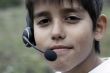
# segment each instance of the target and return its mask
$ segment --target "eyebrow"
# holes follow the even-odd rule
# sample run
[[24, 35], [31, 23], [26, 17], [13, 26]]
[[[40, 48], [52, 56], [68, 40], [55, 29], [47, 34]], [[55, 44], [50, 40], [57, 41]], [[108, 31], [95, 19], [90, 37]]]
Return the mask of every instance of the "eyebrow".
[[34, 18], [36, 18], [44, 16], [50, 16], [50, 13], [47, 11], [41, 11], [43, 12], [36, 13], [34, 14]]
[[[77, 8], [63, 8], [60, 10], [60, 14], [64, 14], [72, 12], [77, 13], [79, 13], [83, 11], [83, 9], [79, 8], [75, 9]], [[51, 16], [50, 12], [48, 11], [41, 11], [43, 12], [38, 12], [37, 14], [37, 11], [34, 15], [34, 18], [38, 18], [44, 16]]]

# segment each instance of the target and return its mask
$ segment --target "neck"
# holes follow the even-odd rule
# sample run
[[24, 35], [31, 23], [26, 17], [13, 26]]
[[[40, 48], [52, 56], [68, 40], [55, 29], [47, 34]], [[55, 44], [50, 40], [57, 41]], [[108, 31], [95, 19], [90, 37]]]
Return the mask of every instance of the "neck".
[[96, 55], [95, 51], [92, 51], [88, 57], [79, 65], [70, 71], [66, 72], [67, 73], [87, 73], [97, 66], [101, 63], [102, 63], [102, 62], [98, 56]]

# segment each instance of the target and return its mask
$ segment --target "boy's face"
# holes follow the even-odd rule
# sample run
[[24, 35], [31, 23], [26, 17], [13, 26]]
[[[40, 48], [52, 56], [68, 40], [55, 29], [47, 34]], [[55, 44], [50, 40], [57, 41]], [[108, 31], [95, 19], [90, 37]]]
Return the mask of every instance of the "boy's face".
[[83, 9], [81, 5], [74, 1], [73, 6], [72, 8], [70, 4], [70, 3], [65, 1], [64, 0], [63, 5], [58, 5], [49, 3], [40, 2], [39, 5], [35, 5], [34, 12], [34, 17], [35, 15], [34, 22], [34, 34], [36, 43], [38, 48], [39, 48], [44, 51], [48, 49], [46, 48], [54, 48], [54, 50], [57, 54], [58, 57], [56, 61], [52, 62], [48, 61], [49, 65], [53, 67], [55, 70], [62, 71], [68, 71], [77, 66], [89, 56], [94, 47], [93, 48], [94, 33], [92, 29], [93, 29], [93, 26], [92, 21], [88, 13], [85, 9]]

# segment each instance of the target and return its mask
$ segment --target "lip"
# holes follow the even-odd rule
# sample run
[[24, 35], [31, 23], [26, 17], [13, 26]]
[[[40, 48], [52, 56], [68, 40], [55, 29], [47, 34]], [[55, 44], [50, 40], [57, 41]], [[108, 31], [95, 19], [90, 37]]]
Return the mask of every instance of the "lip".
[[55, 45], [51, 47], [50, 50], [54, 50], [53, 51], [57, 53], [55, 54], [62, 56], [60, 55], [65, 55], [69, 53], [71, 50], [72, 48], [73, 50], [73, 46], [69, 46], [61, 45]]
[[50, 48], [51, 50], [60, 49], [72, 49], [73, 47], [74, 46], [70, 46], [60, 45], [55, 45]]

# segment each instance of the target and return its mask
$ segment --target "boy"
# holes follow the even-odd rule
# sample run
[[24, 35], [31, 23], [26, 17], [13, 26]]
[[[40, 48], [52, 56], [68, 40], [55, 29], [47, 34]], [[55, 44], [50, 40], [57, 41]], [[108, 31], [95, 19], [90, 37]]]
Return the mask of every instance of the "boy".
[[28, 13], [28, 18], [31, 20], [28, 20], [32, 23], [28, 25], [32, 28], [32, 34], [33, 36], [31, 42], [41, 50], [44, 51], [48, 50], [45, 48], [48, 48], [55, 52], [57, 54], [57, 58], [55, 61], [51, 62], [52, 61], [47, 61], [51, 68], [53, 68], [53, 70], [62, 72], [63, 73], [89, 73], [87, 72], [93, 73], [97, 73], [90, 70], [92, 70], [100, 64], [102, 63], [102, 60], [96, 55], [100, 53], [100, 46], [99, 42], [101, 39], [106, 29], [106, 25], [107, 21], [105, 16], [101, 14], [103, 3], [103, 1], [101, 0], [26, 0], [26, 2]]

